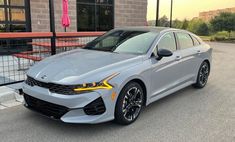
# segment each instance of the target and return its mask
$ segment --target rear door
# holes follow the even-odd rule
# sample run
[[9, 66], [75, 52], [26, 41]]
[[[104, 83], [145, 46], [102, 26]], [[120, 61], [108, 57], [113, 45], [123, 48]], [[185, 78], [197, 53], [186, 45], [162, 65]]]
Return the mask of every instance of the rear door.
[[180, 74], [181, 79], [180, 80], [181, 84], [182, 84], [189, 81], [194, 81], [196, 76], [197, 76], [197, 68], [198, 70], [197, 63], [197, 57], [199, 53], [198, 53], [197, 49], [194, 45], [194, 42], [192, 38], [188, 33], [184, 32], [178, 32], [174, 33], [176, 34], [177, 41], [180, 49], [179, 53], [181, 57], [182, 58], [178, 61], [181, 67]]

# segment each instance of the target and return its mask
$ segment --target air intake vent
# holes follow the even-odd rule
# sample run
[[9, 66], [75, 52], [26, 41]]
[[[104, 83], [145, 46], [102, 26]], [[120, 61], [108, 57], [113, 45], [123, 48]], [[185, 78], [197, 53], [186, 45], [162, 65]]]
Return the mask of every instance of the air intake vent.
[[27, 105], [25, 106], [32, 110], [40, 113], [49, 117], [56, 119], [60, 119], [63, 115], [69, 111], [70, 110], [66, 107], [51, 103], [35, 98], [26, 94], [24, 94], [24, 98], [26, 102]]
[[84, 108], [84, 112], [88, 115], [99, 115], [103, 114], [106, 110], [104, 103], [102, 98], [101, 97], [97, 99], [86, 106]]

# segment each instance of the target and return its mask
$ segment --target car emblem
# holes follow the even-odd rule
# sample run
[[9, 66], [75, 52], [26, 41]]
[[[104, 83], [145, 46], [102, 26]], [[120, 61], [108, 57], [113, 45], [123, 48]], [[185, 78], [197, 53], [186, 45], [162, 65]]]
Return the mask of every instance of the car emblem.
[[48, 76], [44, 75], [40, 78], [42, 79], [46, 79], [47, 77]]

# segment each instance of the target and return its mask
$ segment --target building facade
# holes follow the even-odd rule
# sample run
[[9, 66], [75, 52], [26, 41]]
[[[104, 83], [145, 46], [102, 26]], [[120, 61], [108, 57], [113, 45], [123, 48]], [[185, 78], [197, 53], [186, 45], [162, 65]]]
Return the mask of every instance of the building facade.
[[[147, 5], [147, 0], [69, 0], [69, 14], [71, 21], [71, 26], [66, 30], [75, 32], [78, 31], [106, 31], [111, 29], [115, 27], [128, 26], [142, 26], [146, 25]], [[36, 32], [48, 32], [50, 29], [49, 8], [49, 4], [48, 0], [0, 0], [0, 32], [12, 32], [29, 31]], [[55, 26], [57, 32], [65, 31], [61, 25], [62, 7], [62, 0], [54, 0]]]
[[204, 12], [200, 12], [199, 14], [199, 18], [203, 20], [208, 22], [216, 16], [217, 16], [221, 13], [224, 12], [228, 12], [235, 13], [235, 7], [231, 8], [221, 9], [209, 11]]

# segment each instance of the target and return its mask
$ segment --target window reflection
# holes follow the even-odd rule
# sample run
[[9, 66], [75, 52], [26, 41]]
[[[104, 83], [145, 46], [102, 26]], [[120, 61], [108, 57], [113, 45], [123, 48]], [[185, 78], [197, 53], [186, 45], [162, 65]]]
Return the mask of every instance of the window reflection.
[[13, 32], [22, 32], [26, 30], [26, 26], [23, 24], [11, 24], [10, 27], [10, 31]]
[[98, 2], [96, 3], [107, 4], [113, 4], [113, 0], [95, 0]]
[[0, 8], [0, 21], [5, 21], [5, 12], [4, 8]]
[[95, 0], [77, 0], [77, 2], [88, 3], [95, 3]]
[[5, 32], [6, 31], [6, 27], [5, 24], [0, 24], [0, 32]]
[[114, 14], [113, 9], [113, 1], [115, 0], [77, 0], [77, 23], [78, 31], [105, 31], [109, 30], [113, 28], [113, 24], [114, 18], [113, 19]]
[[24, 6], [24, 0], [10, 0], [10, 5], [13, 6]]
[[103, 31], [107, 31], [111, 29], [112, 29], [113, 25], [113, 8], [110, 6], [104, 6], [102, 5], [98, 7], [98, 15], [97, 15], [99, 20], [99, 24], [97, 28], [98, 30]]
[[0, 0], [0, 32], [21, 32], [25, 31], [30, 30], [30, 25], [26, 21], [26, 13], [27, 15], [26, 10], [25, 3], [29, 2], [29, 0]]
[[11, 9], [11, 17], [12, 19], [10, 20], [15, 21], [25, 21], [25, 10], [23, 9]]
[[77, 0], [78, 3], [92, 3], [95, 4], [93, 3], [102, 4], [113, 4], [113, 1], [115, 0]]
[[78, 5], [78, 20], [77, 18], [78, 24], [78, 30], [81, 31], [94, 31], [95, 29], [95, 16], [94, 14], [95, 10], [95, 6], [91, 5]]
[[0, 5], [4, 5], [4, 0], [0, 0]]

